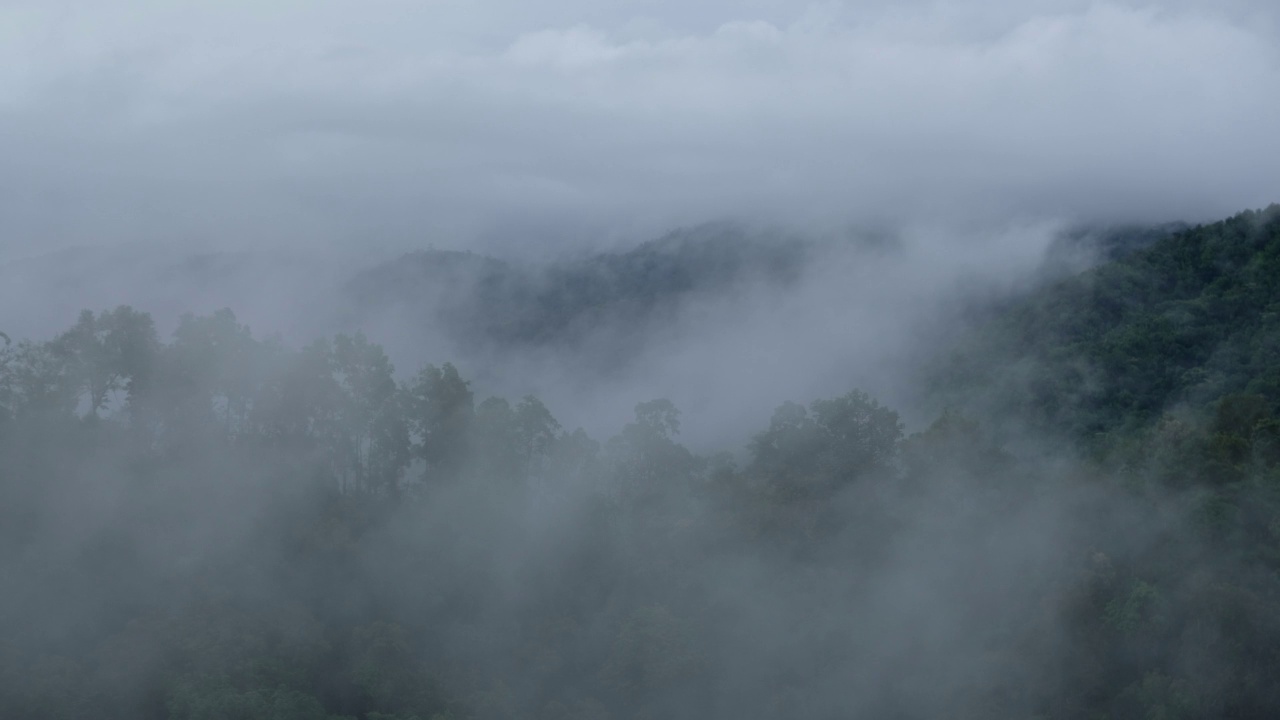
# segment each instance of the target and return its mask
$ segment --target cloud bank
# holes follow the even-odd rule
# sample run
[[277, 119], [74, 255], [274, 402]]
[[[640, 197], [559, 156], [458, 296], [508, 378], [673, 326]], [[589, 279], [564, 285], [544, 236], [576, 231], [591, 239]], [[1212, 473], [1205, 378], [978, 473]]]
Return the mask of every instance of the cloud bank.
[[825, 225], [919, 220], [978, 223], [1011, 217], [1122, 220], [1207, 219], [1280, 198], [1274, 119], [1280, 109], [1280, 27], [1272, 3], [1106, 2], [834, 2], [802, 6], [782, 2], [628, 3], [403, 2], [218, 2], [38, 3], [0, 2], [0, 257], [13, 257], [67, 245], [147, 241], [206, 247], [297, 245], [402, 247], [426, 244], [541, 251], [577, 240], [627, 240], [714, 217]]

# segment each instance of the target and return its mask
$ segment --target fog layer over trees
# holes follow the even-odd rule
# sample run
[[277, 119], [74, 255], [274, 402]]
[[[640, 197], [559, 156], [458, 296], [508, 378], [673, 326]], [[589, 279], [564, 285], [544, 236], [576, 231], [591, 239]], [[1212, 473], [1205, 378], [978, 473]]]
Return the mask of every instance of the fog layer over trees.
[[1205, 226], [1169, 228], [1108, 245], [1101, 266], [1048, 278], [972, 310], [972, 326], [921, 366], [916, 399], [935, 413], [910, 429], [896, 410], [859, 388], [786, 402], [759, 418], [733, 454], [697, 454], [682, 444], [681, 397], [637, 398], [631, 419], [616, 435], [563, 426], [542, 399], [486, 397], [461, 367], [433, 357], [398, 372], [376, 337], [338, 333], [304, 345], [255, 336], [230, 310], [182, 318], [170, 334], [139, 308], [86, 311], [49, 340], [0, 339], [0, 716], [20, 718], [470, 718], [829, 717], [1268, 718], [1280, 708], [1280, 580], [1280, 458], [1277, 297], [1280, 207]]

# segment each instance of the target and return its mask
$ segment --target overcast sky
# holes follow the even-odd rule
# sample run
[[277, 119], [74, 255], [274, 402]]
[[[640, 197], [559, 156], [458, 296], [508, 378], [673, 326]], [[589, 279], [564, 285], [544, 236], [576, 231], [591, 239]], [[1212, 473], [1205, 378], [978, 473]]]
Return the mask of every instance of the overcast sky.
[[1280, 25], [1275, 2], [1078, 2], [1071, 0], [798, 3], [774, 1], [432, 0], [144, 2], [0, 0], [0, 258], [76, 243], [165, 242], [205, 248], [275, 243], [350, 246], [545, 244], [557, 239], [641, 237], [675, 225], [731, 216], [785, 223], [979, 222], [1010, 219], [1206, 219], [1280, 200]]

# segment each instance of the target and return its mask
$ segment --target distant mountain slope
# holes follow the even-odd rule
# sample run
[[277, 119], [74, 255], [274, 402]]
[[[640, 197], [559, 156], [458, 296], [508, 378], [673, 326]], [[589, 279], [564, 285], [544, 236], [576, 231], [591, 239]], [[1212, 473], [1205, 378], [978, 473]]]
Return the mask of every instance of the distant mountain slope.
[[83, 308], [102, 310], [126, 304], [153, 314], [162, 337], [171, 333], [183, 313], [207, 314], [229, 306], [256, 328], [267, 333], [280, 333], [297, 342], [331, 331], [327, 323], [335, 289], [352, 274], [351, 264], [324, 253], [283, 250], [225, 251], [193, 247], [176, 242], [169, 244], [137, 244], [70, 248], [0, 263], [0, 326], [14, 336], [40, 338], [74, 320]]
[[1067, 429], [1080, 438], [1095, 438], [1148, 423], [1181, 403], [1200, 409], [1233, 392], [1263, 396], [1274, 410], [1280, 403], [1280, 204], [1264, 210], [1245, 212], [1223, 221], [1175, 232], [1147, 247], [1044, 288], [1005, 307], [998, 317], [971, 336], [935, 375], [931, 385], [946, 402], [973, 408], [990, 417], [1025, 417], [1025, 409], [1043, 425]]
[[1180, 222], [1172, 222], [1152, 226], [1136, 225], [1108, 226], [1084, 226], [1071, 228], [1061, 234], [1051, 243], [1046, 252], [1045, 265], [1046, 271], [1052, 272], [1065, 269], [1077, 272], [1104, 263], [1122, 259], [1164, 240], [1177, 233], [1190, 229], [1190, 225]]
[[798, 278], [804, 266], [808, 246], [800, 240], [747, 232], [729, 224], [714, 224], [675, 232], [625, 252], [599, 253], [542, 266], [519, 265], [472, 253], [434, 250], [415, 252], [357, 275], [343, 289], [355, 314], [368, 314], [394, 307], [413, 311], [426, 322], [439, 322], [462, 347], [495, 349], [550, 346], [572, 349], [603, 332], [609, 334], [620, 357], [634, 350], [628, 344], [642, 341], [643, 330], [670, 318], [682, 301], [702, 294], [719, 293], [751, 281], [782, 288]]

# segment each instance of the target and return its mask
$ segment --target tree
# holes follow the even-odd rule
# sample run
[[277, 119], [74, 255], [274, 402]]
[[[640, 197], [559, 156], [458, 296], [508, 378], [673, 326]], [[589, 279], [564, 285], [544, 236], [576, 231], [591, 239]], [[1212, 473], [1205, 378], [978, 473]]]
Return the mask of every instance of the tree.
[[897, 413], [881, 405], [864, 392], [854, 389], [846, 395], [831, 399], [816, 401], [810, 406], [817, 425], [822, 431], [826, 447], [824, 468], [838, 483], [845, 483], [862, 476], [888, 469], [896, 455], [898, 442], [902, 439], [903, 426]]
[[429, 477], [453, 477], [460, 471], [467, 455], [469, 434], [474, 413], [473, 396], [468, 383], [461, 378], [456, 368], [449, 362], [440, 367], [429, 365], [422, 369], [407, 390], [408, 419], [414, 442], [413, 453], [426, 463]]
[[521, 445], [517, 438], [516, 418], [509, 402], [503, 398], [491, 397], [482, 402], [475, 410], [472, 432], [471, 447], [475, 452], [474, 472], [484, 481], [500, 480], [506, 482], [513, 482], [522, 476], [525, 459]]
[[883, 406], [862, 391], [855, 390], [837, 398], [814, 401], [808, 409], [794, 403], [785, 403], [775, 411], [768, 430], [755, 436], [749, 446], [752, 457], [751, 472], [763, 478], [776, 501], [789, 502], [815, 496], [827, 496], [859, 478], [890, 470], [904, 429], [897, 413]]
[[824, 449], [824, 439], [816, 423], [805, 407], [793, 402], [786, 402], [774, 411], [767, 430], [756, 435], [748, 445], [752, 460], [750, 470], [755, 475], [763, 478], [774, 500], [785, 502], [799, 498], [816, 480], [820, 463], [820, 456]]
[[11, 340], [7, 334], [0, 333], [0, 339], [4, 343], [0, 350], [0, 429], [4, 428], [10, 420], [15, 409], [16, 394], [14, 370], [15, 355]]
[[254, 339], [248, 327], [237, 322], [235, 315], [228, 309], [222, 309], [209, 316], [184, 315], [165, 354], [166, 389], [165, 410], [171, 421], [189, 426], [193, 424], [215, 424], [220, 426], [225, 437], [230, 439], [247, 430], [253, 400], [266, 379], [269, 351]]
[[952, 410], [947, 410], [924, 431], [914, 434], [902, 442], [902, 459], [907, 479], [918, 482], [925, 481], [939, 474], [951, 479], [984, 480], [1001, 475], [1008, 470], [1012, 458], [984, 435], [979, 423]]
[[515, 427], [516, 441], [523, 454], [526, 472], [532, 471], [546, 456], [559, 434], [561, 428], [560, 424], [540, 400], [532, 395], [526, 395], [515, 407]]
[[337, 335], [332, 346], [332, 367], [339, 394], [338, 436], [333, 451], [345, 488], [393, 492], [397, 489], [401, 474], [410, 462], [409, 424], [404, 412], [405, 403], [393, 377], [394, 369], [382, 348], [368, 341], [362, 333], [353, 336]]
[[149, 315], [135, 311], [125, 305], [97, 315], [88, 310], [82, 311], [75, 326], [58, 336], [51, 344], [51, 349], [66, 365], [69, 378], [79, 394], [80, 403], [86, 408], [86, 416], [96, 418], [109, 403], [113, 392], [123, 390], [129, 403], [135, 402], [145, 393], [152, 378], [159, 349], [152, 320]]
[[635, 420], [624, 427], [619, 435], [609, 440], [607, 447], [623, 499], [631, 502], [656, 500], [670, 490], [686, 484], [704, 467], [702, 461], [673, 439], [679, 428], [679, 411], [668, 399], [658, 399], [638, 404], [635, 408]]

